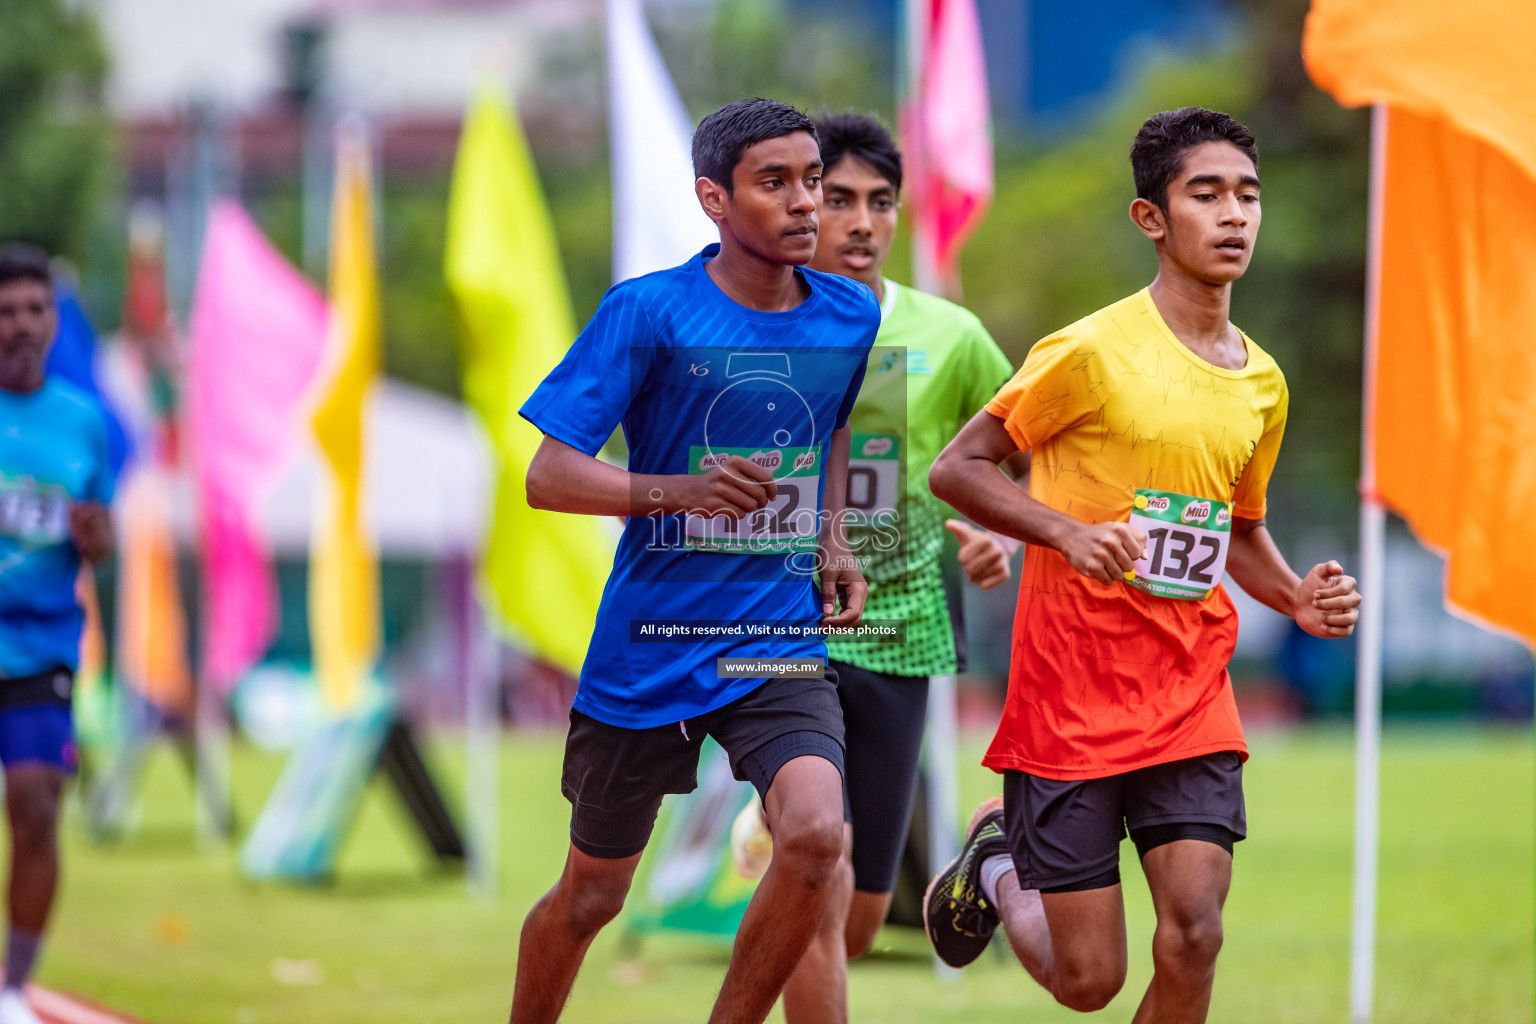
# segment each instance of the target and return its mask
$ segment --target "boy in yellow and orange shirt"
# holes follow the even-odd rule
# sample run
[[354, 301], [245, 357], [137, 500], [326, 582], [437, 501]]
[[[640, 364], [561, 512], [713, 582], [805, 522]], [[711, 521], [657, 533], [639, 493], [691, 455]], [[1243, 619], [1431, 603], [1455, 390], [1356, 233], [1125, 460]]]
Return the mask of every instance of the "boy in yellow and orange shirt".
[[[1224, 113], [1187, 107], [1148, 118], [1130, 152], [1137, 191], [1130, 218], [1157, 247], [1159, 273], [1150, 286], [1037, 343], [1015, 376], [938, 457], [929, 475], [933, 493], [986, 529], [1026, 541], [1005, 711], [984, 763], [1004, 775], [1004, 795], [978, 807], [960, 855], [933, 880], [924, 903], [927, 931], [941, 957], [956, 967], [977, 957], [1000, 922], [1025, 969], [1060, 1002], [1081, 1012], [1102, 1008], [1126, 980], [1126, 938], [1118, 848], [1127, 832], [1136, 844], [1157, 912], [1153, 978], [1134, 1019], [1137, 1024], [1206, 1020], [1235, 843], [1247, 834], [1241, 775], [1247, 752], [1227, 670], [1236, 640], [1237, 614], [1221, 582], [1224, 572], [1252, 596], [1318, 636], [1343, 638], [1353, 631], [1360, 597], [1337, 561], [1316, 565], [1302, 578], [1290, 570], [1264, 526], [1267, 488], [1288, 412], [1285, 380], [1275, 361], [1228, 321], [1231, 285], [1248, 267], [1261, 218], [1257, 146], [1248, 130]], [[1031, 451], [1031, 494], [1024, 497], [996, 466], [1020, 450]]]

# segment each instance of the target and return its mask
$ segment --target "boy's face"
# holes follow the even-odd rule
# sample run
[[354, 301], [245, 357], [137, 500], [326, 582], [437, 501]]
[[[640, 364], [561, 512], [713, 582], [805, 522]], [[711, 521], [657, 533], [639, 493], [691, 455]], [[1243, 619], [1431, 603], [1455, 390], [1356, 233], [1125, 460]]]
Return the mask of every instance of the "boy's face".
[[822, 196], [822, 163], [817, 142], [808, 132], [797, 132], [755, 144], [744, 151], [733, 172], [733, 192], [729, 194], [708, 179], [699, 179], [698, 188], [707, 213], [741, 245], [772, 263], [795, 266], [808, 264], [815, 254], [818, 226], [818, 209]]
[[897, 192], [893, 184], [859, 159], [849, 155], [826, 171], [822, 181], [823, 200], [820, 212], [820, 230], [813, 266], [816, 270], [843, 275], [873, 285], [880, 277], [892, 244], [897, 225]]
[[1260, 187], [1253, 161], [1229, 142], [1206, 142], [1185, 151], [1181, 167], [1167, 187], [1167, 211], [1146, 204], [1162, 217], [1133, 217], [1144, 232], [1162, 244], [1164, 255], [1198, 280], [1215, 285], [1230, 283], [1241, 277], [1248, 267], [1261, 220]]
[[56, 332], [57, 316], [51, 286], [30, 278], [19, 278], [0, 284], [0, 386], [32, 387], [42, 380], [44, 362]]

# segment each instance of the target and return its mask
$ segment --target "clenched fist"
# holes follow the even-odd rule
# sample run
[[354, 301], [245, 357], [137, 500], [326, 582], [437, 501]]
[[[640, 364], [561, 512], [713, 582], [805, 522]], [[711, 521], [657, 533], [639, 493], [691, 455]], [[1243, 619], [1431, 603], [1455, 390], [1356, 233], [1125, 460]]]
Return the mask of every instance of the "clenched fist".
[[1336, 560], [1314, 566], [1299, 584], [1296, 595], [1295, 621], [1308, 633], [1325, 638], [1341, 638], [1351, 635], [1359, 615], [1358, 608], [1362, 599], [1356, 589], [1357, 581], [1352, 577], [1343, 574], [1342, 566]]
[[681, 511], [704, 516], [725, 515], [738, 518], [765, 507], [778, 496], [776, 484], [770, 471], [737, 454], [703, 474], [677, 478], [680, 486], [674, 500], [665, 502], [670, 511]]
[[1069, 536], [1059, 549], [1076, 571], [1089, 578], [1108, 583], [1124, 580], [1125, 574], [1132, 571], [1134, 562], [1143, 556], [1146, 542], [1145, 534], [1126, 523], [1108, 522], [1096, 524], [1081, 524]]

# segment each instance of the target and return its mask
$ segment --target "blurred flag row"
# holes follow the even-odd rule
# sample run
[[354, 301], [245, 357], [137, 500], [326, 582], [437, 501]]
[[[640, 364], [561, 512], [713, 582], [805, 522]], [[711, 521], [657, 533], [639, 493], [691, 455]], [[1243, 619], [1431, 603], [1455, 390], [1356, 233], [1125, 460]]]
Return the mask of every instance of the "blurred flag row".
[[[123, 532], [120, 666], [125, 677], [164, 708], [182, 709], [191, 701], [186, 637], [170, 522], [174, 480], [184, 467], [194, 486], [204, 610], [200, 676], [225, 693], [265, 654], [276, 634], [280, 612], [270, 546], [258, 513], [306, 444], [318, 450], [321, 476], [310, 549], [309, 622], [316, 677], [333, 710], [355, 702], [381, 650], [377, 555], [363, 520], [366, 409], [380, 371], [381, 329], [372, 170], [364, 125], [344, 119], [337, 134], [327, 297], [280, 254], [236, 201], [223, 199], [209, 213], [191, 312], [183, 410], [175, 402], [182, 376], [173, 342], [158, 244], [146, 245], [130, 263], [124, 334], [137, 336], [136, 377], [148, 411], [119, 510]], [[579, 671], [613, 553], [612, 523], [531, 509], [523, 482], [541, 435], [517, 415], [518, 406], [563, 354], [576, 334], [556, 237], [522, 127], [504, 89], [487, 82], [466, 113], [451, 184], [444, 275], [458, 314], [465, 400], [480, 422], [492, 459], [493, 507], [485, 519], [478, 590], [495, 625], [531, 654], [573, 674]], [[690, 150], [692, 123], [645, 22], [641, 0], [607, 0], [607, 42], [614, 205], [613, 278], [619, 281], [681, 263], [718, 237], [695, 199]], [[985, 76], [974, 0], [910, 0], [917, 49], [902, 117], [917, 236], [926, 260], [953, 286], [960, 247], [985, 210], [993, 187]], [[53, 368], [99, 394], [91, 373], [93, 341], [77, 303], [67, 294]], [[129, 462], [130, 434], [114, 422], [116, 461]]]

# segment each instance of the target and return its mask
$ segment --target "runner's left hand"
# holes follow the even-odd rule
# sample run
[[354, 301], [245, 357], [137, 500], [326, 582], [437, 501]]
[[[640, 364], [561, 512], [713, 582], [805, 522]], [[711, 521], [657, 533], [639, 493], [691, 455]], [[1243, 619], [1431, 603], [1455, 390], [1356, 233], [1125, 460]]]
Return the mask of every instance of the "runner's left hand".
[[1314, 566], [1297, 588], [1295, 621], [1308, 633], [1325, 638], [1341, 638], [1351, 635], [1359, 615], [1358, 608], [1362, 599], [1356, 589], [1357, 581], [1352, 577], [1343, 574], [1343, 568], [1336, 560]]
[[[849, 627], [857, 625], [861, 618], [868, 594], [868, 586], [850, 553], [840, 545], [823, 544], [820, 548], [820, 588], [822, 603], [822, 626]], [[842, 598], [842, 611], [838, 611], [840, 594]]]
[[1011, 577], [1009, 555], [993, 534], [956, 519], [947, 519], [944, 524], [959, 542], [958, 560], [970, 580], [983, 591], [992, 589], [1008, 581]]
[[110, 555], [113, 545], [113, 530], [108, 506], [98, 502], [85, 501], [73, 503], [70, 508], [70, 538], [83, 559], [92, 563], [100, 563]]

